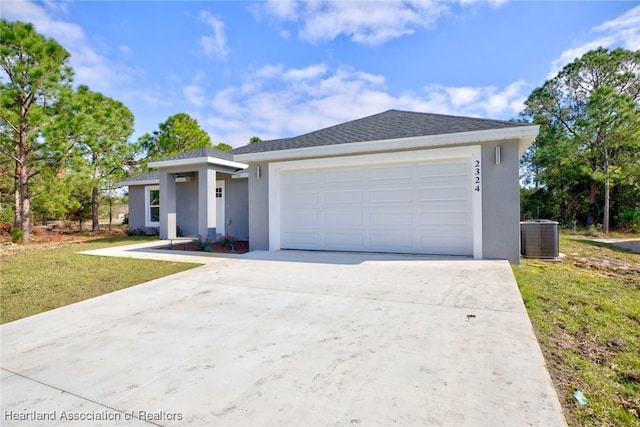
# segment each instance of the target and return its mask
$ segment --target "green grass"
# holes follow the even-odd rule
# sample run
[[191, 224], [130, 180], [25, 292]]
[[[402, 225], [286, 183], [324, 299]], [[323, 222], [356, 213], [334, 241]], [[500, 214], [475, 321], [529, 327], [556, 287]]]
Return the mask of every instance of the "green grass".
[[194, 264], [84, 255], [75, 252], [136, 243], [152, 240], [158, 238], [141, 237], [116, 237], [94, 240], [89, 242], [40, 245], [27, 245], [9, 250], [0, 250], [0, 323], [5, 323], [114, 291], [199, 266]]
[[[513, 269], [528, 312], [539, 339], [549, 369], [560, 398], [569, 426], [640, 426], [640, 254], [633, 254], [601, 244], [562, 235], [560, 249], [566, 256], [559, 264], [538, 260], [523, 260], [522, 265]], [[578, 406], [572, 394], [580, 389], [590, 402], [584, 406]]]

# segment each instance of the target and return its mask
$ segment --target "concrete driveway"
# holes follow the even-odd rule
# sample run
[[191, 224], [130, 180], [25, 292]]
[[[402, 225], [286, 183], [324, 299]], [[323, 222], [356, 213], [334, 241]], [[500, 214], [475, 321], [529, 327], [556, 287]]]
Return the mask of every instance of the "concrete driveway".
[[236, 258], [219, 258], [201, 267], [1, 326], [1, 425], [91, 425], [334, 426], [426, 425], [431, 426], [565, 426], [560, 407], [508, 262], [402, 256], [368, 255], [284, 251], [275, 253], [255, 252]]

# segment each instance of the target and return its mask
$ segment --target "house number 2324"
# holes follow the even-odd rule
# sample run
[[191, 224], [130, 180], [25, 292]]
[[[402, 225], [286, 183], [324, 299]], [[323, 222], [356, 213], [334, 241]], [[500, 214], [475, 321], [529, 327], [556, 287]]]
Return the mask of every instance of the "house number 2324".
[[473, 179], [474, 191], [480, 192], [480, 185], [481, 181], [480, 172], [481, 171], [480, 166], [480, 160], [475, 160], [474, 162], [473, 175]]

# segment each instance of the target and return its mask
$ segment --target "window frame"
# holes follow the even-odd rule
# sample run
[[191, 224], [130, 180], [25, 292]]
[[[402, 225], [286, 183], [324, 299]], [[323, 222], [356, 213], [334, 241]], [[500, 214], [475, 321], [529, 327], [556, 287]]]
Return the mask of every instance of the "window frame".
[[[159, 185], [152, 186], [145, 186], [145, 227], [160, 227], [160, 204], [156, 205], [151, 205], [151, 191], [159, 191]], [[158, 215], [159, 221], [155, 222], [151, 220], [151, 207], [158, 207]]]

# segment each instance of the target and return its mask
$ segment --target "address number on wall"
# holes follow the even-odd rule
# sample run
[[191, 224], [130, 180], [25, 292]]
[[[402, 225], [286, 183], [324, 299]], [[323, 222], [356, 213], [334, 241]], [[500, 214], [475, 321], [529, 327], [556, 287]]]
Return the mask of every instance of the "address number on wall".
[[481, 164], [480, 160], [474, 160], [473, 177], [473, 185], [474, 191], [480, 192], [481, 190]]

